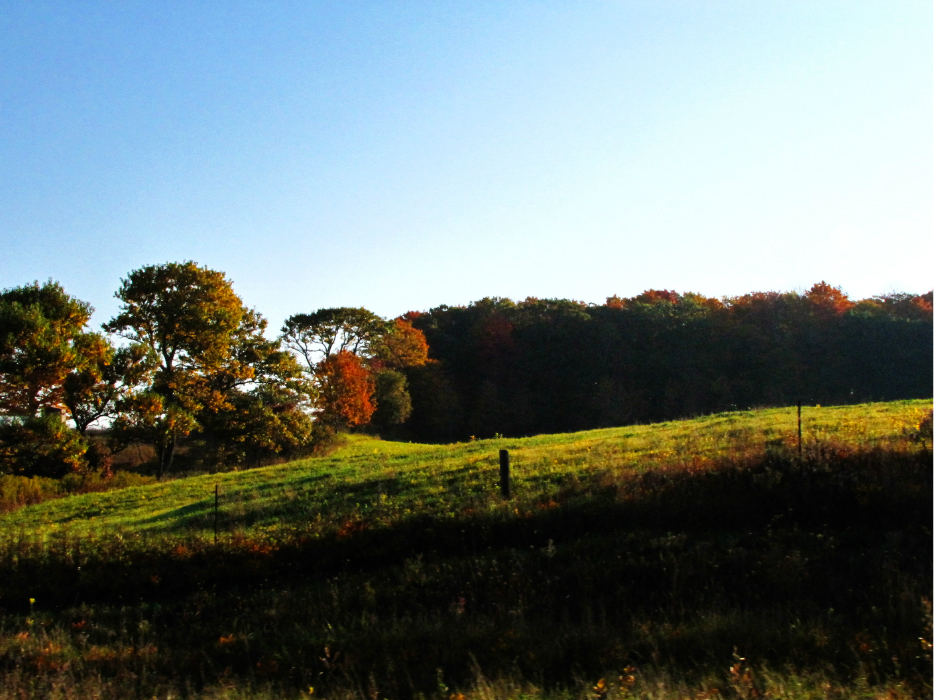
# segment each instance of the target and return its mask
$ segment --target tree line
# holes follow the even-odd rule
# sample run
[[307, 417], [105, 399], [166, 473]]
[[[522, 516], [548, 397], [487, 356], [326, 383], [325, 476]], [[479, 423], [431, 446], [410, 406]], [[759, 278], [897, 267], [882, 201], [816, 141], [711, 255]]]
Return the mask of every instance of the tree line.
[[853, 301], [839, 289], [821, 281], [805, 292], [762, 292], [721, 299], [665, 290], [650, 290], [630, 298], [610, 297], [600, 306], [564, 299], [528, 299], [519, 302], [490, 297], [465, 306], [443, 306], [405, 317], [427, 337], [432, 362], [406, 370], [414, 409], [401, 434], [411, 440], [444, 441], [505, 435], [518, 436], [659, 421], [751, 407], [791, 405], [799, 400], [816, 405], [930, 397], [932, 384], [932, 296], [897, 293]]
[[740, 408], [808, 402], [829, 404], [930, 396], [932, 381], [932, 295], [892, 294], [855, 301], [823, 281], [804, 293], [756, 293], [721, 299], [654, 289], [632, 298], [611, 297], [599, 305], [561, 299], [484, 299], [466, 306], [443, 306], [386, 320], [363, 308], [330, 308], [289, 316], [276, 338], [266, 338], [267, 319], [243, 303], [224, 273], [187, 262], [147, 266], [130, 272], [118, 288], [119, 312], [97, 332], [88, 328], [92, 307], [68, 294], [57, 282], [34, 283], [0, 292], [0, 473], [50, 476], [109, 469], [111, 454], [134, 444], [151, 445], [159, 477], [177, 467], [182, 442], [186, 469], [232, 468], [303, 455], [328, 445], [339, 431], [367, 430], [402, 439], [441, 442], [479, 437], [559, 432], [662, 420]]
[[[0, 473], [51, 476], [109, 468], [111, 454], [135, 443], [152, 446], [159, 478], [175, 466], [181, 440], [185, 440], [187, 467], [212, 468], [256, 465], [269, 458], [299, 456], [328, 443], [337, 431], [366, 426], [384, 430], [407, 419], [412, 407], [401, 370], [427, 362], [427, 345], [422, 334], [403, 319], [385, 320], [362, 308], [325, 309], [289, 317], [278, 338], [266, 338], [267, 321], [260, 313], [245, 306], [225, 274], [188, 262], [148, 266], [129, 273], [115, 295], [121, 302], [118, 314], [102, 326], [103, 334], [88, 329], [92, 306], [71, 296], [55, 281], [3, 290], [0, 301]], [[89, 433], [93, 426], [106, 428], [103, 438]], [[74, 429], [62, 421], [71, 418]]]

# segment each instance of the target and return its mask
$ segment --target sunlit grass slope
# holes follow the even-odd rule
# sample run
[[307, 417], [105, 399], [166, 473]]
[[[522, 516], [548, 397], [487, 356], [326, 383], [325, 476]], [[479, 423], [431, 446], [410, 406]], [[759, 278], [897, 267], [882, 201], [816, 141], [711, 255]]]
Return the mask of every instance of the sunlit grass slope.
[[[45, 502], [0, 515], [0, 698], [332, 697], [389, 700], [477, 700], [557, 697], [602, 700], [630, 698], [902, 698], [931, 696], [932, 486], [930, 400], [839, 407], [804, 407], [801, 453], [794, 408], [739, 412], [668, 423], [518, 439], [497, 439], [442, 446], [402, 444], [354, 435], [329, 456], [243, 472], [203, 476]], [[498, 493], [498, 450], [511, 452], [514, 498], [505, 502]], [[220, 495], [215, 544], [214, 487]]]
[[[175, 480], [160, 484], [67, 498], [29, 507], [0, 517], [0, 532], [52, 535], [60, 533], [101, 535], [110, 532], [213, 538], [215, 485], [220, 493], [219, 521], [222, 535], [273, 533], [279, 530], [324, 532], [350, 519], [365, 518], [387, 524], [411, 517], [456, 517], [461, 510], [498, 510], [504, 508], [498, 494], [498, 450], [508, 449], [512, 465], [514, 508], [554, 495], [568, 479], [592, 476], [595, 472], [623, 476], [661, 469], [690, 469], [779, 446], [793, 449], [797, 441], [797, 415], [794, 407], [722, 414], [690, 420], [517, 439], [482, 440], [450, 445], [427, 445], [384, 441], [353, 434], [332, 455], [252, 470]], [[811, 450], [825, 443], [863, 449], [902, 437], [905, 431], [915, 427], [931, 402], [908, 401], [839, 407], [805, 407], [803, 411], [803, 443]]]

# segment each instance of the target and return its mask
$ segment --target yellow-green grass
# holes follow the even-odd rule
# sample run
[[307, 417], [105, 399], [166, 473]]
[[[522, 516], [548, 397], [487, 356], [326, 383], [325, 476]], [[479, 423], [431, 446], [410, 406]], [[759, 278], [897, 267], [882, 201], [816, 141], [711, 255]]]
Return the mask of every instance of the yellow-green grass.
[[[222, 533], [274, 533], [280, 530], [324, 531], [350, 518], [371, 517], [390, 524], [411, 516], [457, 517], [461, 509], [502, 509], [498, 493], [498, 450], [509, 449], [517, 505], [540, 499], [558, 490], [556, 477], [581, 477], [597, 470], [625, 476], [655, 469], [700, 465], [763, 450], [768, 444], [797, 449], [797, 413], [795, 407], [727, 413], [681, 421], [514, 439], [504, 438], [443, 445], [429, 445], [383, 441], [365, 435], [348, 435], [340, 448], [328, 456], [251, 470], [171, 480], [160, 484], [76, 496], [26, 507], [0, 517], [0, 532], [46, 536], [62, 533], [101, 535], [110, 532], [213, 538], [214, 487], [218, 487]], [[863, 448], [903, 438], [904, 432], [915, 428], [932, 402], [920, 400], [833, 407], [803, 407], [803, 442], [808, 448], [825, 443]]]
[[[919, 425], [932, 408], [929, 400], [838, 407], [805, 407], [800, 455], [795, 408], [737, 412], [662, 424], [449, 445], [414, 445], [352, 435], [331, 455], [282, 465], [48, 501], [0, 516], [0, 698], [332, 697], [407, 700], [538, 698], [901, 698], [931, 696], [931, 439]], [[503, 501], [498, 490], [498, 450], [511, 452], [514, 499]], [[214, 485], [220, 492], [218, 543], [214, 543]]]

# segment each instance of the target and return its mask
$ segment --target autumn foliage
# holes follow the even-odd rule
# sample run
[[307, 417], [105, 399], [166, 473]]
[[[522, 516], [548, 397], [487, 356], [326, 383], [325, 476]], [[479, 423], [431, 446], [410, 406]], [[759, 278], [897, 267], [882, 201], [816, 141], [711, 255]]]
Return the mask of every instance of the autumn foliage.
[[602, 306], [563, 299], [483, 299], [464, 307], [441, 307], [408, 318], [426, 335], [434, 365], [408, 370], [414, 411], [407, 425], [410, 439], [443, 441], [493, 435], [531, 435], [664, 420], [753, 407], [805, 403], [838, 404], [929, 396], [932, 379], [932, 295], [892, 294], [860, 300], [850, 299], [842, 289], [822, 281], [803, 292], [757, 292], [719, 299], [668, 290], [649, 290], [632, 297], [610, 296]]
[[322, 439], [334, 431], [366, 426], [372, 422], [371, 429], [390, 431], [407, 420], [412, 410], [407, 377], [400, 370], [424, 366], [428, 361], [428, 346], [423, 332], [415, 328], [409, 320], [401, 317], [388, 322], [364, 308], [338, 307], [289, 316], [282, 329], [282, 342], [304, 361], [306, 371], [316, 388], [315, 403], [317, 422], [329, 429], [316, 431]]
[[[122, 307], [103, 329], [125, 341], [117, 348], [106, 335], [86, 329], [92, 307], [67, 295], [56, 282], [28, 285], [0, 292], [0, 461], [0, 471], [48, 475], [98, 469], [103, 441], [89, 439], [94, 427], [107, 426], [108, 443], [114, 450], [147, 443], [154, 451], [159, 475], [171, 471], [182, 453], [186, 468], [209, 469], [252, 465], [302, 454], [341, 430], [364, 430], [403, 439], [446, 441], [479, 437], [561, 432], [672, 419], [727, 410], [808, 402], [826, 404], [927, 397], [932, 383], [932, 296], [895, 293], [859, 300], [823, 280], [804, 292], [757, 292], [720, 299], [653, 288], [631, 297], [610, 296], [600, 305], [565, 299], [482, 299], [467, 306], [444, 306], [387, 320], [362, 307], [332, 307], [289, 316], [277, 338], [266, 338], [267, 321], [244, 304], [224, 274], [189, 262], [147, 266], [129, 273], [116, 294]], [[77, 436], [62, 428], [61, 417], [73, 420]]]
[[424, 333], [416, 328], [408, 321], [401, 317], [394, 320], [390, 326], [383, 341], [383, 349], [381, 353], [381, 360], [391, 368], [412, 367], [424, 365], [428, 360], [428, 345]]
[[318, 399], [321, 409], [317, 416], [317, 420], [338, 427], [354, 427], [368, 423], [376, 408], [372, 399], [376, 387], [373, 377], [364, 365], [362, 360], [351, 352], [344, 350], [329, 356], [318, 365], [315, 375], [315, 379], [318, 389]]

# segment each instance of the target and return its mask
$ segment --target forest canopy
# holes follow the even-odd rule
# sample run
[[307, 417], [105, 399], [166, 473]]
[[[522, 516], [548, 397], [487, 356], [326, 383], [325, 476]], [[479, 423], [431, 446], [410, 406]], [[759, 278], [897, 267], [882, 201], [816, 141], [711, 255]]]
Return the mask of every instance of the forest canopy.
[[719, 299], [667, 290], [649, 290], [630, 298], [611, 296], [601, 305], [570, 300], [485, 298], [466, 306], [443, 306], [386, 320], [364, 308], [338, 307], [298, 313], [287, 318], [278, 337], [267, 337], [267, 319], [243, 303], [224, 273], [186, 262], [147, 266], [129, 273], [116, 293], [121, 310], [97, 332], [88, 328], [91, 305], [72, 297], [56, 282], [29, 284], [0, 292], [0, 473], [53, 476], [109, 469], [109, 454], [132, 445], [150, 445], [155, 456], [151, 469], [161, 477], [182, 462], [186, 469], [236, 468], [304, 454], [327, 445], [339, 431], [364, 430], [402, 439], [441, 442], [478, 437], [561, 432], [677, 418], [740, 408], [786, 405], [799, 401], [828, 404], [928, 397], [932, 386], [932, 296], [895, 293], [855, 301], [824, 281], [803, 292], [759, 292]]
[[466, 306], [443, 306], [406, 316], [427, 337], [432, 363], [409, 371], [414, 411], [407, 425], [410, 439], [430, 441], [560, 432], [673, 419], [749, 407], [790, 405], [798, 401], [828, 404], [929, 397], [932, 383], [932, 295], [891, 294], [853, 301], [839, 289], [821, 281], [805, 292], [758, 292], [720, 299], [666, 290], [650, 290], [631, 298], [612, 296], [599, 305], [561, 299], [483, 299]]

